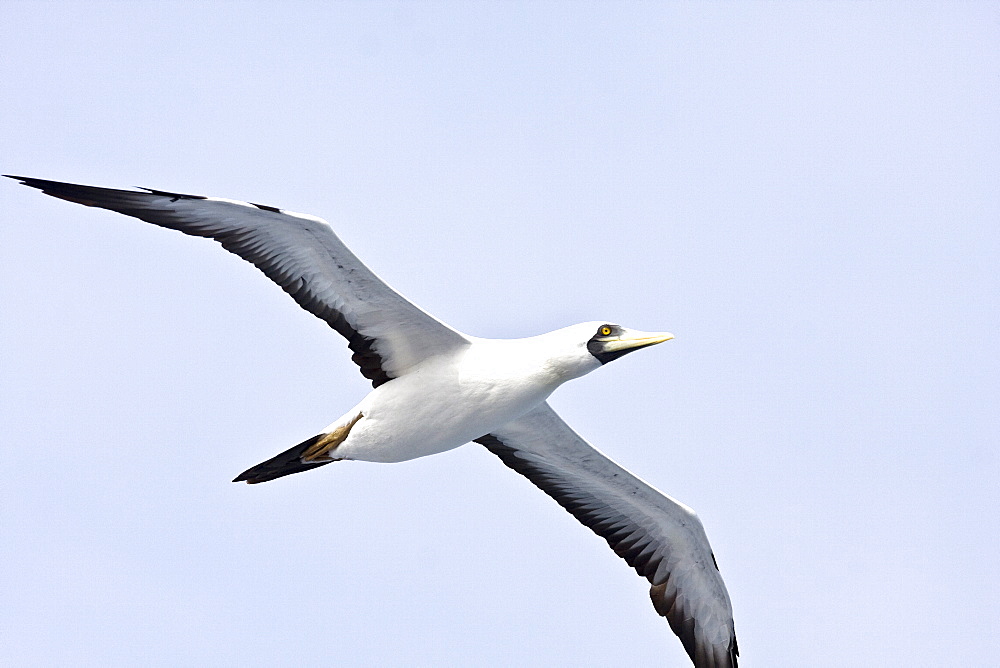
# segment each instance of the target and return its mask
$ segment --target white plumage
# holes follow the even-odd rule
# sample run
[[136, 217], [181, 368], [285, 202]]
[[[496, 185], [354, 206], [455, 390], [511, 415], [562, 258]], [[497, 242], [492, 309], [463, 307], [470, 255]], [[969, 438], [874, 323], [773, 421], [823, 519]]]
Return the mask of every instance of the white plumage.
[[670, 334], [637, 332], [604, 322], [583, 323], [534, 337], [511, 340], [483, 339], [465, 335], [436, 320], [391, 289], [347, 249], [324, 220], [251, 203], [150, 190], [141, 192], [91, 187], [22, 177], [10, 177], [58, 198], [115, 211], [188, 234], [213, 238], [230, 251], [253, 263], [304, 307], [346, 337], [355, 361], [375, 388], [362, 401], [318, 435], [244, 472], [235, 481], [263, 482], [344, 459], [392, 463], [433, 454], [476, 440], [542, 489], [599, 536], [651, 583], [651, 597], [657, 612], [666, 617], [697, 668], [735, 668], [738, 654], [730, 601], [702, 525], [692, 510], [659, 492], [601, 454], [564, 423], [545, 401], [560, 384], [581, 376], [629, 352], [670, 339]]
[[452, 449], [489, 433], [497, 426], [509, 423], [543, 402], [562, 383], [599, 367], [600, 363], [586, 348], [586, 343], [602, 323], [595, 322], [576, 326], [528, 339], [496, 340], [463, 337], [464, 341], [413, 366], [404, 374], [374, 389], [354, 408], [323, 431], [330, 434], [359, 415], [363, 416], [351, 427], [347, 437], [330, 453], [333, 458], [380, 462], [399, 462]]

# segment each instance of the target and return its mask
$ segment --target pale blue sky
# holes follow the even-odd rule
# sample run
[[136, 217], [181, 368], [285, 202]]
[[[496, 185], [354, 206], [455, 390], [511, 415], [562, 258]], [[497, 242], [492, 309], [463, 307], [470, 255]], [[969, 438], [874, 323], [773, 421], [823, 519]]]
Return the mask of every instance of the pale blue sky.
[[[995, 3], [31, 3], [0, 3], [0, 168], [8, 173], [118, 187], [135, 185], [252, 200], [325, 217], [359, 256], [408, 297], [462, 331], [481, 336], [526, 336], [589, 319], [675, 332], [677, 339], [562, 387], [551, 402], [575, 428], [627, 468], [699, 511], [731, 593], [744, 666], [998, 666], [1000, 399], [1000, 6]], [[42, 196], [10, 181], [0, 194], [0, 665], [686, 666], [682, 647], [649, 604], [644, 581], [556, 504], [477, 445], [402, 465], [339, 464], [256, 487], [228, 483], [236, 473], [311, 435], [355, 403], [367, 389], [340, 338], [250, 267], [211, 243]]]

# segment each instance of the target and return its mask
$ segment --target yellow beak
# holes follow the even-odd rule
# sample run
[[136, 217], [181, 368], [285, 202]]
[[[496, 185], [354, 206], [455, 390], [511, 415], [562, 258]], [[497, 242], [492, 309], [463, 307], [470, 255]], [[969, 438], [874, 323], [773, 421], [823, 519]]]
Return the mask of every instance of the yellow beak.
[[673, 334], [669, 333], [647, 332], [628, 330], [624, 330], [620, 336], [603, 339], [598, 339], [602, 345], [602, 352], [611, 353], [615, 352], [628, 351], [661, 343], [674, 338]]

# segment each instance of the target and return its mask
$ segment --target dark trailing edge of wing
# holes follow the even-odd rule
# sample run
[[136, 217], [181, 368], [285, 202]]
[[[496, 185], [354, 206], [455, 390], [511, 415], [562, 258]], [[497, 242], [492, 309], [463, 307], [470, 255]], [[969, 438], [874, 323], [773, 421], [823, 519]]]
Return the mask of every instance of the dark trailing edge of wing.
[[250, 203], [259, 209], [275, 213], [284, 213], [280, 208], [272, 206], [255, 203]]
[[[301, 280], [291, 280], [283, 274], [277, 262], [251, 248], [245, 235], [238, 233], [216, 234], [194, 226], [179, 227], [171, 211], [159, 211], [142, 206], [144, 199], [153, 196], [169, 197], [174, 201], [184, 199], [203, 200], [207, 197], [144, 188], [146, 193], [65, 183], [27, 177], [4, 175], [51, 196], [84, 205], [109, 209], [159, 226], [177, 230], [189, 235], [213, 238], [228, 250], [254, 265], [285, 291], [303, 308], [326, 322], [348, 340], [348, 347], [353, 352], [352, 359], [360, 368], [362, 375], [372, 382], [374, 388], [392, 379], [383, 368], [381, 358], [373, 347], [374, 339], [362, 335], [351, 326], [341, 313], [315, 298]], [[258, 209], [281, 214], [280, 208], [254, 204]]]
[[696, 668], [737, 668], [739, 652], [735, 636], [723, 657], [716, 654], [711, 647], [699, 642], [696, 632], [696, 621], [679, 605], [676, 588], [671, 587], [669, 571], [662, 582], [653, 582], [660, 559], [644, 532], [638, 531], [641, 527], [600, 516], [603, 505], [585, 492], [534, 463], [517, 455], [517, 449], [506, 445], [499, 437], [489, 434], [474, 440], [501, 459], [505, 465], [524, 476], [551, 497], [583, 524], [607, 541], [611, 548], [641, 575], [651, 582], [650, 596], [657, 613], [666, 618], [673, 632], [677, 635]]
[[304, 452], [321, 438], [324, 434], [319, 434], [277, 455], [266, 461], [256, 465], [245, 471], [235, 478], [233, 482], [246, 482], [250, 484], [262, 483], [282, 477], [328, 464], [332, 461], [311, 462], [305, 463], [301, 461], [301, 456]]
[[[154, 195], [170, 197], [174, 201], [182, 199], [204, 200], [209, 198], [204, 196], [183, 194], [141, 187], [137, 187]], [[45, 183], [61, 185], [73, 185], [71, 184], [63, 184], [59, 182], [43, 181]], [[21, 179], [23, 184], [38, 187], [32, 184], [26, 183], [22, 177], [11, 177]], [[74, 186], [78, 188], [93, 188], [88, 186]], [[42, 181], [37, 179], [28, 179], [34, 181]], [[45, 194], [53, 195], [50, 191]], [[53, 196], [59, 197], [58, 194]]]

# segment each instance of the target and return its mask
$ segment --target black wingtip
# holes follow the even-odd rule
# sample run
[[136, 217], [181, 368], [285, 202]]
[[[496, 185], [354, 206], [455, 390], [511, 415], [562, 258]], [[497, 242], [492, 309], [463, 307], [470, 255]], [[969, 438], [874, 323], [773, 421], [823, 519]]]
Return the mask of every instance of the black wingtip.
[[[47, 194], [77, 202], [84, 203], [74, 197], [83, 194], [103, 193], [128, 194], [140, 194], [133, 191], [111, 189], [35, 178], [4, 174], [2, 176], [19, 181], [21, 184], [41, 190]], [[205, 196], [186, 194], [140, 187], [139, 189], [149, 194], [168, 197], [175, 201], [182, 199], [189, 199], [198, 200], [209, 199]]]
[[58, 182], [30, 177], [19, 176], [15, 175], [3, 174], [2, 177], [10, 178], [20, 182], [23, 185], [36, 188], [41, 189], [55, 185], [63, 185]]
[[18, 180], [21, 184], [41, 190], [46, 195], [87, 206], [95, 206], [123, 212], [126, 212], [108, 202], [108, 195], [130, 194], [125, 191], [118, 191], [110, 189], [56, 181], [11, 175], [2, 175]]
[[246, 482], [250, 484], [257, 484], [318, 467], [330, 463], [330, 461], [308, 462], [302, 462], [301, 454], [314, 444], [324, 434], [319, 434], [267, 460], [248, 469], [235, 478], [232, 482]]

